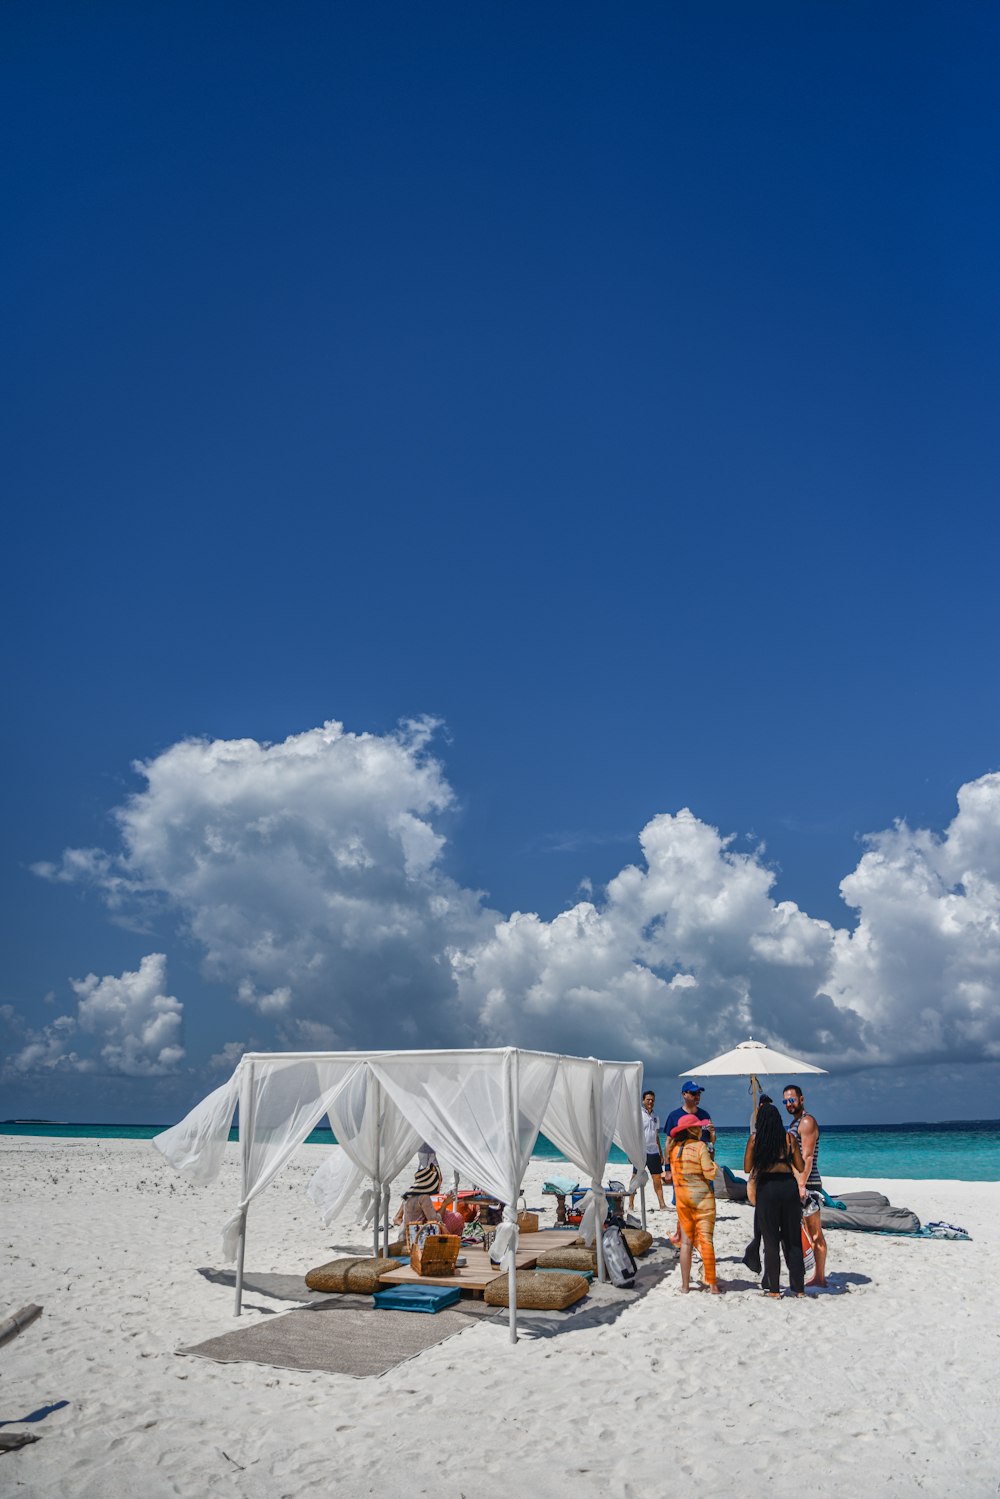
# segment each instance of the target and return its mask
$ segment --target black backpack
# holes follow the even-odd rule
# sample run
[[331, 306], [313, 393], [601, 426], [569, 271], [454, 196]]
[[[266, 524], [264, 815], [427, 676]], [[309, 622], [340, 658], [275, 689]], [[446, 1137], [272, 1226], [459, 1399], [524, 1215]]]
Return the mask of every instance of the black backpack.
[[635, 1260], [620, 1228], [617, 1224], [609, 1224], [603, 1229], [602, 1242], [604, 1264], [612, 1284], [618, 1287], [630, 1287], [634, 1281], [637, 1271]]

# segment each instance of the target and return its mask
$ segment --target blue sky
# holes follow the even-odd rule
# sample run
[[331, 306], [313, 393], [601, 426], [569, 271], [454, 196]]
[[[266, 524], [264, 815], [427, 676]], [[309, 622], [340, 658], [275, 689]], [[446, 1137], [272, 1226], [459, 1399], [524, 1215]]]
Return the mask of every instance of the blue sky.
[[[161, 1120], [207, 1089], [242, 1044], [391, 1044], [396, 1033], [642, 1055], [658, 1079], [756, 1032], [830, 1062], [828, 1118], [995, 1116], [1000, 1048], [1000, 717], [997, 688], [998, 123], [994, 74], [1000, 18], [985, 6], [476, 6], [9, 6], [0, 75], [5, 134], [3, 469], [6, 489], [3, 972], [7, 1056], [0, 1113]], [[292, 751], [183, 751], [183, 743], [283, 745]]]

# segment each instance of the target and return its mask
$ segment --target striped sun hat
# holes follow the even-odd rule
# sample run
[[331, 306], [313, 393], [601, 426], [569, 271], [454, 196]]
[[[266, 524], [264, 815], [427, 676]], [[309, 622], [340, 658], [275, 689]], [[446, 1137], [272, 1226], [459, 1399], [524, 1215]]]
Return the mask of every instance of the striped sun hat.
[[439, 1170], [434, 1165], [427, 1165], [416, 1172], [410, 1192], [420, 1194], [434, 1192], [440, 1184], [441, 1178]]

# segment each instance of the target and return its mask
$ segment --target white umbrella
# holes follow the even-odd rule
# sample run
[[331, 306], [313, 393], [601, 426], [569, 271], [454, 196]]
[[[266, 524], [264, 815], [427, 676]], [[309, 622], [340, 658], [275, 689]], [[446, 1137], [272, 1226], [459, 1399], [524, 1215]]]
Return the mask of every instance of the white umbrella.
[[776, 1074], [825, 1074], [826, 1070], [796, 1059], [752, 1039], [738, 1044], [735, 1048], [704, 1064], [686, 1069], [678, 1076], [685, 1077], [712, 1076], [745, 1076], [750, 1078], [754, 1113], [756, 1113], [760, 1077]]

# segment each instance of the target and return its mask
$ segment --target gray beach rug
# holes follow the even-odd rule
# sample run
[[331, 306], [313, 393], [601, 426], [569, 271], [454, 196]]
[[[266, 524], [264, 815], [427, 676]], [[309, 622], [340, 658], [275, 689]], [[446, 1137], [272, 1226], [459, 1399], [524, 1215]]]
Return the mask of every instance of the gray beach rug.
[[486, 1317], [506, 1316], [506, 1312], [469, 1299], [435, 1314], [376, 1310], [368, 1296], [336, 1296], [293, 1310], [176, 1351], [222, 1363], [247, 1362], [302, 1371], [322, 1371], [362, 1378], [380, 1375]]

